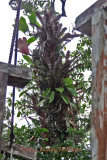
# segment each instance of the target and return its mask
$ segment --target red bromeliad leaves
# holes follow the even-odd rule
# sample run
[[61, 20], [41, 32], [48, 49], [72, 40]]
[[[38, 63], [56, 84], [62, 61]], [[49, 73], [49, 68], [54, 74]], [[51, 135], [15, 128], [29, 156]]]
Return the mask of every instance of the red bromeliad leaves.
[[26, 37], [23, 37], [23, 39], [19, 38], [18, 40], [18, 44], [19, 52], [26, 54], [29, 54], [29, 51]]

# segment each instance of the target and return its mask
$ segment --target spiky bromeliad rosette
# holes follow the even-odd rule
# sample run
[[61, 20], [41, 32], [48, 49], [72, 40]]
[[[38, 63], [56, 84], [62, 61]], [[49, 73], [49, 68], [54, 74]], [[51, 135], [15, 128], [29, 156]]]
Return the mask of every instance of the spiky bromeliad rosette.
[[[49, 137], [48, 145], [53, 145], [51, 144], [59, 143], [67, 138], [66, 129], [67, 131], [67, 122], [68, 124], [69, 122], [72, 127], [77, 127], [77, 126], [74, 121], [76, 115], [79, 109], [78, 104], [76, 109], [73, 105], [76, 105], [78, 101], [78, 97], [77, 93], [75, 89], [75, 85], [77, 87], [78, 84], [72, 80], [73, 78], [72, 74], [74, 69], [80, 65], [82, 64], [77, 64], [78, 60], [78, 56], [72, 58], [69, 51], [68, 50], [64, 58], [62, 50], [64, 43], [65, 43], [72, 39], [72, 38], [80, 36], [81, 35], [75, 35], [77, 34], [72, 35], [69, 33], [65, 34], [66, 28], [62, 28], [62, 24], [58, 22], [61, 17], [61, 15], [56, 16], [52, 10], [51, 8], [48, 12], [45, 9], [43, 17], [37, 12], [36, 15], [40, 21], [41, 23], [41, 27], [37, 25], [33, 24], [30, 24], [37, 28], [37, 32], [34, 36], [39, 38], [37, 48], [33, 50], [33, 55], [34, 71], [35, 81], [37, 85], [39, 92], [34, 95], [30, 95], [31, 98], [33, 102], [33, 107], [36, 111], [40, 118], [41, 124], [41, 126], [48, 129], [49, 130], [48, 139]], [[72, 119], [69, 119], [69, 115], [71, 115]], [[64, 134], [63, 139], [61, 135], [61, 134], [63, 133]]]

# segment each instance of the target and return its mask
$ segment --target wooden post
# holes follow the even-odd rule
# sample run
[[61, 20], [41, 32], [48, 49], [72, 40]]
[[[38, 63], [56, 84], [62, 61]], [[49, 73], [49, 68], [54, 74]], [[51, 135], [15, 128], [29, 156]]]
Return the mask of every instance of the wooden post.
[[92, 17], [92, 42], [93, 46], [92, 65], [93, 65], [92, 69], [93, 73], [93, 84], [92, 88], [93, 92], [93, 96], [92, 101], [93, 101], [92, 106], [93, 104], [92, 111], [92, 127], [91, 131], [92, 135], [92, 143], [91, 141], [92, 149], [92, 154], [93, 160], [107, 160], [107, 13], [106, 8], [107, 6], [103, 6], [105, 7], [97, 11]]
[[2, 135], [3, 125], [4, 114], [5, 104], [5, 100], [6, 92], [8, 77], [8, 72], [0, 72], [0, 150], [1, 148]]
[[90, 36], [92, 36], [92, 78], [93, 82], [92, 87], [92, 116], [91, 135], [91, 140], [92, 156], [92, 160], [107, 160], [107, 0], [99, 0], [79, 16], [77, 17], [76, 22], [76, 28], [86, 34]]
[[6, 89], [7, 85], [13, 86], [21, 88], [25, 86], [28, 82], [29, 83], [32, 77], [32, 73], [30, 69], [16, 66], [0, 62], [0, 152], [1, 150], [2, 135], [3, 125], [4, 114], [5, 108], [5, 103]]

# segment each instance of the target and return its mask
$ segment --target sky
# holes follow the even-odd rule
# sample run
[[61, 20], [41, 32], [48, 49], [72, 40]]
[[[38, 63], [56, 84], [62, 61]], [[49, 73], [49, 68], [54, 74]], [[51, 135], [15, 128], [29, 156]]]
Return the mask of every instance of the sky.
[[[13, 30], [12, 24], [14, 24], [15, 17], [16, 15], [16, 11], [13, 11], [8, 4], [9, 2], [9, 0], [1, 0], [0, 3], [0, 20], [1, 18], [0, 27], [0, 57], [0, 61], [5, 62], [6, 62], [7, 64], [9, 55], [10, 49], [12, 36]], [[66, 8], [65, 6], [67, 17], [63, 17], [61, 21], [65, 27], [66, 26], [68, 29], [68, 31], [71, 31], [75, 21], [75, 18], [86, 9], [95, 2], [97, 1], [95, 0], [66, 0]], [[55, 10], [61, 13], [61, 4], [60, 0], [56, 0], [55, 3]], [[71, 46], [75, 46], [76, 45], [75, 43], [77, 42], [73, 41], [72, 43], [73, 45]]]

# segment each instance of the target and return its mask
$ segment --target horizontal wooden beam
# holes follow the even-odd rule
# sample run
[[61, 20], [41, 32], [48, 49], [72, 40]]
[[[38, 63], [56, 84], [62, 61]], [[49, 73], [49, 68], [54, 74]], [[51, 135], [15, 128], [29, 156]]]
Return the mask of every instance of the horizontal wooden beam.
[[92, 30], [91, 21], [92, 16], [98, 9], [102, 9], [100, 8], [104, 5], [103, 4], [107, 2], [107, 0], [99, 0], [96, 2], [87, 9], [77, 17], [75, 23], [76, 29], [84, 34], [89, 35], [87, 36], [91, 36], [91, 28]]
[[14, 86], [19, 88], [23, 88], [26, 84], [28, 84], [32, 78], [32, 71], [28, 68], [17, 66], [16, 66], [9, 64], [1, 62], [0, 63], [0, 72], [8, 73], [8, 85], [10, 86]]
[[[37, 158], [37, 154], [36, 149], [31, 148], [27, 148], [27, 147], [17, 144], [13, 144], [13, 157], [15, 158], [19, 158], [25, 160], [36, 160]], [[8, 142], [4, 140], [2, 140], [1, 147], [1, 152], [3, 153], [5, 150], [6, 155], [10, 155], [11, 151], [11, 150], [8, 146]]]

